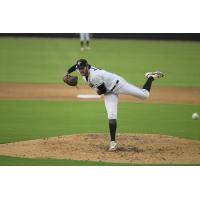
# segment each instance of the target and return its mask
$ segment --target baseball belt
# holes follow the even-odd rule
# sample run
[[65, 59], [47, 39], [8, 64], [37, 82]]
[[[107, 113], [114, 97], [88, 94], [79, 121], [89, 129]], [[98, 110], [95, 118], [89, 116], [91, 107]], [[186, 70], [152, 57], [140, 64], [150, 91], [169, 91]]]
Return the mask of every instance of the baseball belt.
[[115, 84], [111, 90], [111, 93], [113, 91], [119, 82], [119, 80], [117, 80]]

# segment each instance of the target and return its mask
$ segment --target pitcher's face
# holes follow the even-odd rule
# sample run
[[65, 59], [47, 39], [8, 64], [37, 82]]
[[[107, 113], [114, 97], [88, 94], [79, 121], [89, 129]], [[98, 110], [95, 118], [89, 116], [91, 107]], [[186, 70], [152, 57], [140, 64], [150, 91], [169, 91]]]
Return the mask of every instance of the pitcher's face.
[[84, 76], [88, 76], [88, 67], [82, 67], [78, 69], [81, 75]]

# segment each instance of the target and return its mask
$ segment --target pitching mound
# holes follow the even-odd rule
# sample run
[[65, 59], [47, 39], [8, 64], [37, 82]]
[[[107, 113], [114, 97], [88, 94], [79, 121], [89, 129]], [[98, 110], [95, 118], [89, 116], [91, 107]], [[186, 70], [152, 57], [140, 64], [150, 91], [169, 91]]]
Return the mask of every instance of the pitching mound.
[[143, 134], [122, 134], [117, 136], [119, 145], [118, 151], [114, 152], [109, 152], [108, 149], [109, 139], [108, 135], [98, 134], [80, 135], [62, 136], [35, 140], [26, 141], [4, 144], [0, 144], [0, 155], [31, 158], [52, 158], [61, 159], [84, 160], [108, 162], [142, 164], [200, 164], [200, 141], [176, 138], [171, 136]]

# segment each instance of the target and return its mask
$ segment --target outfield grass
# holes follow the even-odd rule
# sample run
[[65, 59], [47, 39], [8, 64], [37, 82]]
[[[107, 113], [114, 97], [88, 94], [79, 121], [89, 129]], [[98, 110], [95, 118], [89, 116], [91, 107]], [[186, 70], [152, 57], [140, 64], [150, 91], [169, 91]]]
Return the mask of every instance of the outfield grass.
[[[107, 133], [108, 131], [107, 118], [103, 102], [59, 102], [37, 101], [0, 101], [0, 109], [1, 113], [0, 118], [1, 123], [0, 130], [0, 143], [4, 143], [16, 141], [25, 140], [71, 134], [82, 133]], [[200, 140], [199, 129], [200, 131], [200, 123], [191, 119], [191, 114], [195, 111], [200, 113], [200, 106], [190, 105], [178, 105], [156, 104], [132, 103], [119, 103], [119, 109], [118, 132], [123, 133], [150, 133], [163, 134], [187, 138]]]
[[61, 83], [63, 73], [79, 58], [83, 57], [89, 60], [90, 63], [107, 70], [119, 74], [131, 82], [139, 85], [143, 85], [144, 79], [143, 74], [150, 70], [160, 70], [166, 73], [166, 79], [158, 83], [156, 81], [155, 85], [159, 84], [161, 86], [188, 86], [199, 87], [200, 83], [199, 79], [200, 75], [200, 42], [152, 41], [130, 40], [92, 40], [92, 50], [81, 52], [79, 48], [79, 39], [64, 39], [12, 38], [0, 38], [0, 82], [45, 83]]

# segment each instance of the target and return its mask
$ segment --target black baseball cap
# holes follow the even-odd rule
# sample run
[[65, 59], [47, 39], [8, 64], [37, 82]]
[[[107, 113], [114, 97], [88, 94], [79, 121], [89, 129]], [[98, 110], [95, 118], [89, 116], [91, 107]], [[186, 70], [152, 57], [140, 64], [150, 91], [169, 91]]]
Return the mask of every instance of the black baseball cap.
[[86, 59], [79, 59], [77, 62], [76, 68], [78, 69], [82, 69], [87, 66], [88, 66], [88, 63]]

